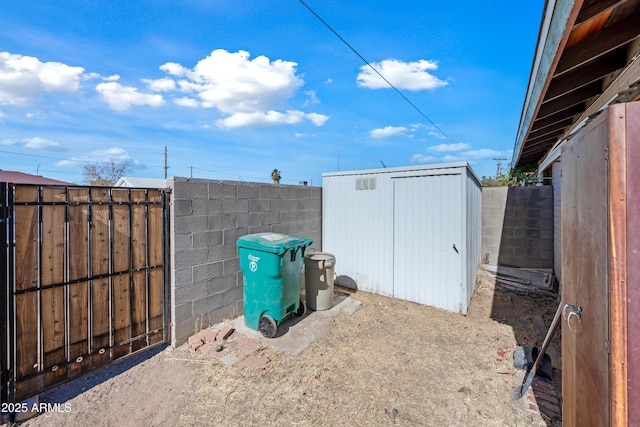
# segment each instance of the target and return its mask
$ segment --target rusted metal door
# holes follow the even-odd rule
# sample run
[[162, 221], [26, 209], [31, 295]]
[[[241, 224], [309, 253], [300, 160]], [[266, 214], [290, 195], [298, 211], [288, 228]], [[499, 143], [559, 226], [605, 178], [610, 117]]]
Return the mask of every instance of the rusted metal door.
[[0, 184], [5, 190], [3, 201], [6, 206], [3, 227], [7, 244], [4, 252], [6, 285], [3, 289], [3, 333], [7, 343], [2, 356], [3, 400], [18, 401], [139, 350], [165, 342], [168, 338], [167, 326], [168, 320], [166, 281], [167, 199], [164, 190], [90, 187], [73, 187]]
[[606, 120], [599, 119], [577, 136], [575, 141], [562, 151], [562, 270], [563, 274], [562, 299], [565, 306], [562, 336], [563, 426], [605, 426], [609, 424], [609, 361], [608, 346], [609, 342], [608, 235], [608, 125]]

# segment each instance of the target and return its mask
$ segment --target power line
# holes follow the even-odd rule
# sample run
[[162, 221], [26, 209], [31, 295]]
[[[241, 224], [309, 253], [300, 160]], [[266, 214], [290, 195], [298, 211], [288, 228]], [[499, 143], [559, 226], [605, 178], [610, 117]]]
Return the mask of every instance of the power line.
[[398, 94], [412, 107], [446, 138], [455, 143], [456, 141], [450, 137], [416, 105], [383, 75], [365, 58], [335, 30], [318, 14], [302, 0], [298, 1], [306, 8], [323, 24], [340, 40], [354, 53], [370, 68], [381, 78]]
[[[403, 93], [382, 74], [362, 55], [349, 43], [318, 14], [308, 5], [302, 0], [298, 1], [311, 13], [326, 27], [356, 55], [387, 84], [420, 115], [426, 119], [435, 129], [447, 139], [453, 143], [458, 143], [446, 133], [432, 120], [416, 105]], [[472, 163], [473, 159], [461, 152], [461, 155]], [[476, 163], [481, 166], [480, 162]]]

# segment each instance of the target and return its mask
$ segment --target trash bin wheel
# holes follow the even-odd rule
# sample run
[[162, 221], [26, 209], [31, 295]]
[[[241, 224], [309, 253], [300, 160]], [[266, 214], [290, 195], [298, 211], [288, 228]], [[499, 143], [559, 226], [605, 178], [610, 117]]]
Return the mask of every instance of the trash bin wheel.
[[277, 329], [277, 325], [274, 319], [268, 315], [264, 315], [259, 320], [259, 330], [262, 335], [267, 338], [272, 338], [276, 335]]
[[295, 316], [302, 316], [305, 314], [306, 310], [306, 308], [302, 300], [300, 300], [299, 305], [299, 307], [294, 313]]

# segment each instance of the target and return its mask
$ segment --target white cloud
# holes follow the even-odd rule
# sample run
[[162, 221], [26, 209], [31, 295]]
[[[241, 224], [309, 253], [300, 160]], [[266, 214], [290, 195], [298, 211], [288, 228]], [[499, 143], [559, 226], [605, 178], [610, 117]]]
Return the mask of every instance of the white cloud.
[[[380, 62], [374, 62], [370, 64], [391, 83], [398, 89], [404, 89], [414, 91], [435, 89], [447, 85], [447, 82], [439, 79], [426, 70], [435, 70], [439, 67], [435, 61], [421, 60], [414, 62], [405, 62], [393, 59], [388, 59]], [[367, 65], [360, 67], [360, 72], [357, 77], [357, 81], [359, 86], [372, 89], [389, 88], [389, 86], [380, 76]]]
[[411, 160], [412, 162], [423, 163], [428, 163], [436, 161], [436, 158], [433, 156], [427, 156], [420, 154], [416, 154], [412, 156]]
[[5, 117], [6, 119], [6, 114], [4, 112], [0, 111], [0, 122], [2, 122]]
[[147, 84], [150, 90], [157, 92], [163, 92], [175, 90], [176, 86], [174, 79], [166, 78], [158, 79], [142, 79], [143, 82]]
[[187, 97], [180, 97], [182, 98], [178, 98], [174, 99], [174, 103], [180, 106], [194, 108], [198, 107], [199, 105], [198, 101], [195, 99]]
[[317, 126], [321, 126], [330, 118], [327, 116], [322, 114], [316, 113], [308, 113], [304, 115], [307, 118], [315, 125]]
[[320, 101], [315, 91], [312, 90], [306, 91], [303, 93], [309, 97], [305, 102], [303, 105], [306, 106], [320, 103]]
[[497, 157], [505, 157], [509, 158], [513, 155], [511, 150], [503, 150], [503, 151], [488, 149], [479, 149], [477, 150], [472, 150], [465, 152], [466, 156], [473, 159], [481, 159]]
[[24, 142], [24, 147], [27, 148], [39, 150], [47, 150], [59, 148], [61, 146], [58, 142], [39, 137], [29, 138], [21, 140]]
[[295, 110], [291, 110], [284, 113], [272, 110], [267, 112], [243, 113], [237, 113], [223, 119], [218, 120], [216, 123], [219, 127], [227, 129], [246, 127], [255, 127], [259, 128], [268, 127], [285, 124], [290, 125], [299, 123], [306, 118], [317, 126], [321, 126], [329, 117], [313, 113], [308, 114]]
[[440, 153], [447, 152], [457, 152], [467, 150], [471, 148], [470, 144], [462, 143], [454, 143], [450, 144], [441, 144], [434, 146], [429, 147], [428, 150]]
[[439, 132], [434, 131], [430, 131], [429, 130], [428, 135], [439, 139], [446, 139], [447, 137], [441, 133]]
[[85, 70], [81, 67], [73, 67], [57, 62], [41, 62], [37, 57], [24, 56], [7, 52], [0, 52], [0, 104], [10, 104], [22, 107], [27, 105], [31, 101], [37, 98], [43, 93], [61, 91], [74, 92], [79, 89], [80, 77]]
[[92, 163], [113, 160], [117, 162], [124, 161], [130, 161], [134, 164], [139, 164], [139, 161], [133, 160], [129, 154], [123, 149], [119, 147], [112, 147], [106, 149], [93, 151], [83, 156], [75, 157], [57, 162], [55, 166], [75, 167], [82, 166], [88, 163]]
[[203, 107], [215, 108], [224, 113], [233, 115], [239, 113], [262, 113], [284, 106], [288, 100], [303, 83], [302, 79], [296, 75], [297, 63], [283, 60], [271, 60], [263, 55], [249, 60], [249, 53], [243, 50], [233, 53], [219, 49], [211, 52], [209, 56], [199, 61], [192, 70], [175, 63], [166, 63], [159, 68], [175, 77], [184, 77], [177, 82], [181, 91], [199, 98]]
[[133, 104], [139, 106], [146, 105], [153, 107], [158, 107], [164, 105], [165, 101], [161, 95], [141, 93], [135, 87], [124, 86], [119, 83], [110, 81], [98, 84], [96, 89], [100, 94], [105, 102], [113, 109], [119, 111], [128, 111]]
[[16, 144], [17, 141], [9, 139], [0, 139], [0, 145], [4, 145], [9, 146], [7, 145], [12, 145]]
[[370, 138], [387, 138], [395, 136], [402, 135], [407, 131], [407, 128], [403, 127], [385, 126], [387, 127], [371, 130], [370, 133]]

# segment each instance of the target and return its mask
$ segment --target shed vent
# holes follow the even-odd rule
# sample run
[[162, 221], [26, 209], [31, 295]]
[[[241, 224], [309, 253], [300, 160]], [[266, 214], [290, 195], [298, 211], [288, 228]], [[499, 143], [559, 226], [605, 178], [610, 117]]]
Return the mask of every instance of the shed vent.
[[357, 178], [356, 181], [356, 190], [375, 190], [376, 188], [376, 179], [377, 178], [374, 177], [370, 178]]

